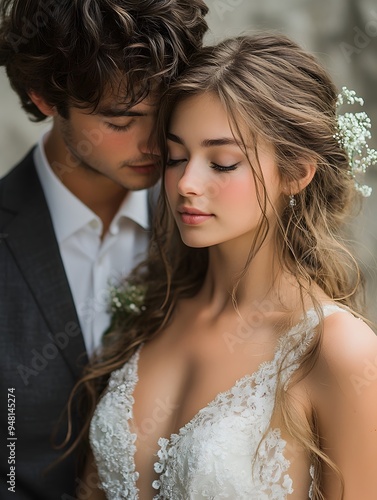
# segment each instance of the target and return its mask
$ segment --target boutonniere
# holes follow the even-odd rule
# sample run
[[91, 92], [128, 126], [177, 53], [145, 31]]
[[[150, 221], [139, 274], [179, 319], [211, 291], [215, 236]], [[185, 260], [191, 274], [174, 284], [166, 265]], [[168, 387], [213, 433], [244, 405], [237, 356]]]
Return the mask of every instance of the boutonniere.
[[144, 304], [147, 286], [139, 284], [137, 285], [133, 284], [128, 281], [124, 281], [122, 284], [117, 286], [111, 285], [109, 289], [109, 305], [108, 309], [111, 315], [111, 320], [109, 328], [106, 330], [105, 334], [126, 324], [130, 320], [147, 309]]

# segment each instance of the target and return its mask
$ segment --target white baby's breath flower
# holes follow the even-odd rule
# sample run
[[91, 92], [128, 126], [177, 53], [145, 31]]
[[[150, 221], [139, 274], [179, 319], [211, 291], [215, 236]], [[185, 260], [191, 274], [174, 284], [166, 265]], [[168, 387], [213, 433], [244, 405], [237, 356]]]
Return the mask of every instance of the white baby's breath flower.
[[147, 309], [144, 304], [146, 289], [146, 285], [133, 285], [126, 281], [118, 285], [111, 285], [109, 288], [109, 304], [108, 309], [111, 314], [111, 324], [106, 332], [108, 332], [130, 320], [131, 318], [139, 315]]
[[[368, 147], [367, 139], [371, 139], [371, 120], [365, 112], [353, 113], [348, 112], [343, 114], [339, 114], [337, 118], [337, 132], [335, 136], [347, 154], [349, 161], [349, 174], [354, 180], [356, 189], [365, 197], [371, 196], [372, 188], [366, 185], [361, 185], [356, 178], [357, 174], [364, 174], [369, 166], [377, 163], [377, 151]], [[337, 108], [344, 104], [350, 104], [352, 105], [356, 103], [363, 106], [364, 102], [362, 98], [356, 96], [355, 91], [343, 87], [341, 92], [338, 96], [337, 103]]]

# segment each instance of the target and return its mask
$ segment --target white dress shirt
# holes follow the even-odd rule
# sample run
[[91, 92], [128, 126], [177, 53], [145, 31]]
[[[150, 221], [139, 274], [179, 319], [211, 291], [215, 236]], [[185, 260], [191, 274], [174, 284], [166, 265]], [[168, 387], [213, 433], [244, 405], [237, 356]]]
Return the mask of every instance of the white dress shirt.
[[109, 283], [115, 283], [127, 276], [134, 266], [144, 258], [149, 241], [148, 190], [129, 191], [115, 216], [105, 237], [101, 242], [102, 222], [99, 217], [66, 188], [50, 167], [45, 154], [44, 142], [48, 132], [40, 140], [34, 153], [34, 159], [38, 175], [41, 182], [50, 212], [58, 243], [80, 322], [89, 356], [100, 344], [103, 333], [109, 325], [110, 317], [108, 310]]

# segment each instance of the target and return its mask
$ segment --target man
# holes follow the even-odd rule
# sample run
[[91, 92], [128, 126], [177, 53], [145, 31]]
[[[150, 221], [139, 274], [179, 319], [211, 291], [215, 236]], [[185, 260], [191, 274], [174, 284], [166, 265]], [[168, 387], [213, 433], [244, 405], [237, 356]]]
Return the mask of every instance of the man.
[[[158, 152], [154, 144], [154, 124], [159, 95], [201, 45], [207, 26], [203, 19], [208, 10], [202, 0], [0, 0], [1, 12], [0, 39], [0, 64], [5, 66], [12, 86], [19, 95], [23, 107], [37, 122], [52, 117], [52, 126], [39, 143], [0, 183], [0, 302], [1, 404], [0, 497], [22, 499], [71, 499], [78, 484], [74, 455], [46, 472], [47, 467], [60, 456], [51, 443], [53, 433], [73, 387], [88, 357], [101, 342], [101, 335], [110, 322], [106, 307], [108, 281], [127, 274], [142, 257], [149, 240], [148, 189], [158, 181]], [[61, 427], [58, 440], [64, 436], [66, 429]]]

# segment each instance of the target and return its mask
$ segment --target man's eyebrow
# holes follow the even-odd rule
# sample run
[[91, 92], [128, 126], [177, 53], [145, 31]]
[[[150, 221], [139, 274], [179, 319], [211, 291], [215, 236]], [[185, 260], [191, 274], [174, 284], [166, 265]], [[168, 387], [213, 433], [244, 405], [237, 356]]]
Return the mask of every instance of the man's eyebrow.
[[[202, 141], [201, 146], [204, 147], [222, 146], [227, 145], [234, 145], [239, 146], [238, 142], [233, 138], [223, 137], [225, 138], [211, 139], [206, 139]], [[168, 139], [179, 144], [184, 145], [184, 141], [178, 136], [174, 134], [168, 132], [167, 137]]]
[[102, 108], [98, 110], [97, 114], [107, 117], [132, 117], [147, 116], [148, 114], [147, 112], [133, 111], [126, 108]]

